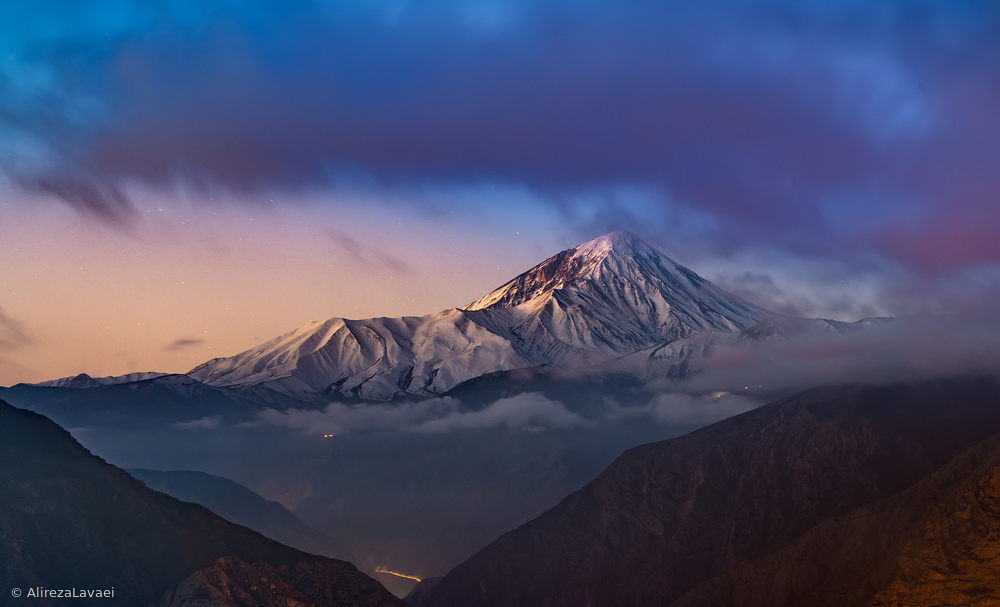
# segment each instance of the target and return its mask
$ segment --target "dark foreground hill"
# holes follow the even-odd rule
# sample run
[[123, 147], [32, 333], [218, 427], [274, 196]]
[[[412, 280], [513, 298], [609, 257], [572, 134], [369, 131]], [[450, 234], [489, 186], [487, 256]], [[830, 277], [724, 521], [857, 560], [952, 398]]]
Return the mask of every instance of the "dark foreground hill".
[[629, 450], [592, 482], [538, 518], [505, 535], [455, 569], [419, 599], [422, 606], [502, 606], [829, 605], [977, 605], [999, 593], [1000, 486], [1000, 438], [978, 445], [1000, 432], [1000, 383], [991, 379], [967, 379], [881, 387], [824, 388], [778, 402], [677, 438]]
[[399, 604], [386, 590], [348, 563], [311, 555], [289, 548], [240, 526], [225, 521], [199, 505], [185, 503], [152, 490], [119, 469], [90, 454], [65, 431], [45, 417], [0, 402], [0, 570], [0, 583], [6, 601], [12, 588], [22, 588], [24, 604], [39, 605], [87, 604], [75, 599], [28, 599], [30, 589], [114, 589], [117, 605], [214, 606], [327, 605], [386, 607]]
[[787, 546], [773, 554], [698, 586], [673, 604], [677, 607], [730, 604], [751, 607], [794, 605], [825, 607], [856, 605], [878, 607], [913, 605], [1000, 605], [1000, 473], [1000, 434], [966, 451], [906, 491], [821, 523]]

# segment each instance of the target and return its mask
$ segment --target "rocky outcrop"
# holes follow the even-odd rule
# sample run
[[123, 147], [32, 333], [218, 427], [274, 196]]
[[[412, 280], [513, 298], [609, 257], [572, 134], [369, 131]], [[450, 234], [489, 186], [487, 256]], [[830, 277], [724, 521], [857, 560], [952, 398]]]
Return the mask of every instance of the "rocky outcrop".
[[698, 586], [674, 603], [672, 607], [694, 607], [702, 605], [739, 605], [747, 607], [800, 606], [915, 607], [925, 605], [994, 605], [1000, 602], [1000, 465], [1000, 434], [967, 450], [906, 491], [821, 523], [777, 552]]

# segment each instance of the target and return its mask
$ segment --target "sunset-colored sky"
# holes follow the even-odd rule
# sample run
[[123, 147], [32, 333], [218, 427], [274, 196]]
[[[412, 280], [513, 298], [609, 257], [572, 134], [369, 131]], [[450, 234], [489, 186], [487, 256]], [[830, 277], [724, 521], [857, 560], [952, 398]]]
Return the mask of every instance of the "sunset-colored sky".
[[209, 358], [234, 353], [315, 319], [428, 313], [469, 302], [546, 257], [615, 228], [627, 228], [721, 285], [780, 311], [839, 318], [990, 308], [1000, 290], [1000, 16], [996, 2], [908, 0], [882, 2], [765, 0], [758, 2], [520, 1], [251, 2], [236, 0], [109, 0], [39, 4], [17, 0], [0, 5], [0, 386], [76, 374], [108, 375], [137, 371], [185, 371]]

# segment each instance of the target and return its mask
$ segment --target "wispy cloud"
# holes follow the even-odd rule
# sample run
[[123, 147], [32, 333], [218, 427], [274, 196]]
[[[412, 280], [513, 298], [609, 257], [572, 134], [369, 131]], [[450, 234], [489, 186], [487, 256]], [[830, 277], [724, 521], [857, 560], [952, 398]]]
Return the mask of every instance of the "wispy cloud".
[[31, 344], [34, 340], [22, 323], [11, 317], [0, 306], [0, 348], [9, 349]]
[[353, 259], [364, 266], [379, 266], [400, 275], [413, 273], [413, 267], [402, 260], [370, 247], [364, 245], [351, 235], [331, 228], [328, 232], [332, 240]]
[[222, 422], [222, 417], [219, 415], [212, 415], [189, 421], [172, 423], [171, 426], [186, 430], [210, 430], [219, 428]]
[[136, 209], [128, 198], [116, 184], [106, 176], [94, 175], [83, 177], [69, 177], [65, 175], [44, 175], [15, 175], [15, 179], [21, 187], [30, 192], [50, 195], [79, 211], [82, 215], [94, 217], [112, 226], [122, 229], [128, 228], [136, 217]]
[[179, 351], [185, 349], [202, 345], [206, 340], [199, 338], [179, 338], [164, 347], [164, 351]]

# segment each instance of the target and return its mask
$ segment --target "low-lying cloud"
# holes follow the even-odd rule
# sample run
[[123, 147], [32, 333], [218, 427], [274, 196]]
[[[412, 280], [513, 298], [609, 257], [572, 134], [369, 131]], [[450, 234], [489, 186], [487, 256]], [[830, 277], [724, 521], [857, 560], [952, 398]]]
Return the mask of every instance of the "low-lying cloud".
[[665, 393], [654, 396], [645, 406], [624, 407], [612, 409], [609, 414], [609, 419], [622, 419], [646, 417], [662, 424], [682, 426], [695, 425], [707, 425], [753, 409], [765, 403], [760, 400], [747, 396], [725, 392], [718, 392], [701, 396], [676, 393]]
[[429, 420], [445, 417], [458, 411], [460, 406], [457, 399], [445, 397], [412, 402], [351, 405], [332, 403], [320, 410], [298, 409], [294, 408], [282, 411], [267, 408], [258, 415], [259, 420], [267, 425], [298, 430], [310, 435], [325, 434], [337, 434], [365, 430], [391, 430], [415, 427]]
[[529, 430], [558, 429], [587, 425], [588, 421], [562, 404], [537, 393], [526, 393], [497, 401], [482, 409], [464, 411], [459, 400], [448, 397], [401, 403], [350, 405], [333, 403], [320, 410], [291, 409], [283, 411], [267, 409], [258, 414], [259, 421], [267, 425], [298, 430], [310, 435], [343, 433], [367, 430], [401, 430], [424, 433], [435, 433], [467, 429], [505, 428], [512, 430]]
[[[321, 409], [266, 409], [258, 413], [254, 425], [285, 428], [311, 435], [336, 434], [365, 431], [398, 431], [427, 434], [489, 429], [520, 431], [561, 430], [575, 428], [612, 428], [637, 423], [654, 423], [664, 427], [689, 427], [709, 424], [750, 410], [784, 396], [825, 385], [880, 384], [968, 375], [1000, 374], [1000, 319], [993, 314], [976, 316], [930, 316], [891, 320], [846, 333], [812, 331], [791, 337], [773, 336], [760, 341], [719, 341], [707, 356], [694, 358], [690, 374], [682, 379], [650, 379], [642, 389], [618, 393], [610, 382], [608, 392], [574, 400], [557, 400], [536, 391], [495, 400], [485, 407], [469, 408], [453, 396], [402, 402], [351, 405], [334, 402]], [[205, 418], [177, 426], [194, 429], [211, 427], [217, 421]]]
[[454, 412], [442, 418], [428, 420], [415, 429], [422, 432], [442, 432], [459, 429], [505, 428], [509, 429], [530, 430], [556, 429], [583, 426], [589, 423], [586, 419], [568, 410], [563, 404], [536, 393], [526, 393], [512, 397], [501, 399], [481, 410], [465, 412]]
[[695, 362], [695, 372], [684, 384], [692, 392], [727, 391], [778, 391], [801, 390], [829, 384], [882, 383], [940, 378], [961, 375], [1000, 374], [1000, 319], [979, 318], [974, 321], [958, 316], [927, 316], [904, 319], [846, 334], [803, 335], [790, 338], [773, 337], [763, 342], [747, 342], [717, 346], [711, 356]]

